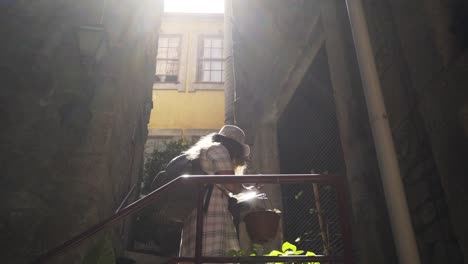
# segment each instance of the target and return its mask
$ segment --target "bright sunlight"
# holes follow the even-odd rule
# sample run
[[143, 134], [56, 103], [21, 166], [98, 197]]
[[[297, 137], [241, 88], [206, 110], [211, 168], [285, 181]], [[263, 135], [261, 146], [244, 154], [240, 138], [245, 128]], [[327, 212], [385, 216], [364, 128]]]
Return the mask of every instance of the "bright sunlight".
[[224, 13], [224, 0], [164, 0], [164, 12], [192, 13]]

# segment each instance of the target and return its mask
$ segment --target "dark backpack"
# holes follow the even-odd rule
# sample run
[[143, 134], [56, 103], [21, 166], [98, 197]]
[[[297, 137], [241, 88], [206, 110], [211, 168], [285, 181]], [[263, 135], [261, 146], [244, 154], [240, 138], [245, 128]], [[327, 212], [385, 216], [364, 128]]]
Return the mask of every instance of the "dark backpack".
[[[197, 205], [196, 193], [198, 192], [196, 185], [192, 184], [180, 184], [174, 189], [161, 193], [156, 206], [155, 214], [159, 221], [179, 222], [183, 222]], [[171, 160], [167, 165], [164, 171], [159, 172], [157, 176], [153, 180], [151, 187], [152, 189], [156, 189], [164, 185], [182, 175], [203, 175], [207, 174], [201, 169], [199, 159], [191, 160], [187, 158], [186, 154], [182, 154]]]

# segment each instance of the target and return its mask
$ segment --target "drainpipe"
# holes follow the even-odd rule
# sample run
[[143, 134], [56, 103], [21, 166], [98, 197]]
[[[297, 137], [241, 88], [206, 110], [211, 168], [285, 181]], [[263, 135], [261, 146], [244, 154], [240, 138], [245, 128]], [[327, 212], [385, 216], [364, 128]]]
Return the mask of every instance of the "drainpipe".
[[224, 15], [224, 55], [224, 80], [225, 102], [225, 124], [230, 124], [232, 125], [236, 123], [235, 116], [235, 76], [234, 71], [233, 48], [232, 23], [233, 19], [232, 4], [232, 0], [225, 0]]
[[393, 233], [394, 240], [400, 264], [420, 264], [419, 255], [414, 232], [412, 225], [397, 158], [381, 89], [379, 78], [375, 64], [375, 60], [371, 46], [369, 34], [361, 0], [346, 0], [347, 7], [361, 76], [375, 146], [385, 195]]

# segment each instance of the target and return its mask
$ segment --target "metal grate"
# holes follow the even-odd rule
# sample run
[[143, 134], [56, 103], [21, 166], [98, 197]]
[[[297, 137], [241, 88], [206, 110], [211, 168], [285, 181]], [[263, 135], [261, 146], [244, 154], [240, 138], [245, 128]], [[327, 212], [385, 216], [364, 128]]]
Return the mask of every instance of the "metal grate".
[[[278, 129], [281, 173], [285, 174], [292, 173], [327, 173], [344, 176], [345, 169], [336, 117], [334, 99], [330, 81], [328, 69], [323, 65], [328, 65], [325, 50], [322, 49], [306, 74], [301, 84], [297, 89], [288, 106], [281, 116]], [[295, 243], [302, 249], [306, 249], [319, 254], [341, 254], [343, 250], [335, 190], [329, 186], [318, 186], [314, 195], [314, 186], [310, 184], [296, 184], [282, 186], [285, 240]], [[322, 227], [320, 226], [319, 215], [323, 221]], [[321, 214], [317, 207], [318, 203], [321, 208]], [[326, 237], [321, 236], [323, 231]]]
[[[342, 255], [343, 251], [343, 246], [342, 235], [335, 191], [331, 186], [317, 186], [318, 191], [314, 195], [314, 189], [312, 184], [296, 184], [292, 185], [286, 185], [282, 186], [283, 196], [284, 214], [283, 218], [284, 224], [284, 236], [286, 241], [290, 241], [298, 246], [298, 248], [311, 251], [317, 254], [332, 255]], [[320, 200], [315, 198], [317, 193], [320, 195]], [[318, 208], [316, 202], [320, 204]]]

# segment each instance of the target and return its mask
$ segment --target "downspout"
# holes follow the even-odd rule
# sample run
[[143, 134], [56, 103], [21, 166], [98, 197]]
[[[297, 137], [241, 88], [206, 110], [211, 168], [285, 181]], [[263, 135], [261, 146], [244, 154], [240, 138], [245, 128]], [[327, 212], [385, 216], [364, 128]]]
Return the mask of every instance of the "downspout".
[[395, 245], [400, 264], [420, 264], [420, 260], [414, 232], [412, 225], [397, 158], [381, 89], [380, 82], [376, 67], [372, 49], [366, 20], [361, 0], [346, 0], [347, 9], [353, 36], [366, 102], [375, 146], [385, 195], [392, 228]]
[[225, 103], [225, 124], [236, 124], [235, 115], [235, 87], [234, 61], [233, 56], [233, 46], [232, 25], [233, 21], [232, 0], [225, 0], [224, 7], [224, 43], [223, 47], [224, 62], [224, 81]]

